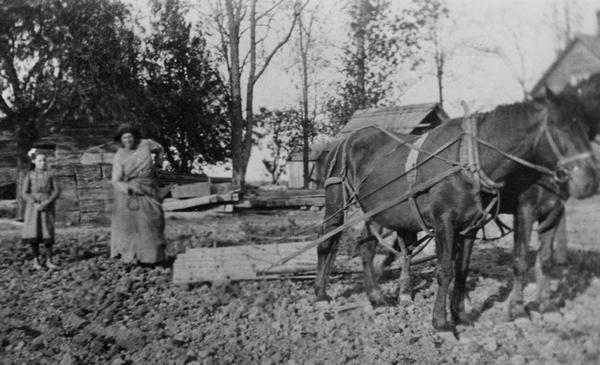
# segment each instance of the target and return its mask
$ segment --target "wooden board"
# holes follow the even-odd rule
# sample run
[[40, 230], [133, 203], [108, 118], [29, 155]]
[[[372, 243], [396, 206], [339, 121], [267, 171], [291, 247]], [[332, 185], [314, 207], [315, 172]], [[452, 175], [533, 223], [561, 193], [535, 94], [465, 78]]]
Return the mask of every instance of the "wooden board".
[[[268, 279], [291, 275], [304, 275], [308, 277], [316, 272], [317, 262], [317, 256], [315, 248], [304, 252], [285, 264], [274, 267], [267, 272], [263, 272], [274, 263], [306, 246], [307, 242], [293, 242], [276, 244], [235, 246], [215, 248], [197, 248], [189, 249], [183, 254], [178, 255], [173, 266], [173, 283], [178, 284], [185, 284], [203, 282], [213, 282]], [[333, 268], [333, 273], [345, 273], [362, 272], [362, 266], [360, 257], [337, 256], [336, 263]], [[383, 260], [386, 255], [378, 255], [377, 261]], [[394, 266], [389, 269], [398, 267]]]
[[163, 203], [163, 209], [166, 211], [170, 211], [181, 210], [204, 206], [214, 204], [235, 202], [239, 200], [238, 192], [235, 191], [224, 194], [217, 194], [193, 198], [181, 200], [175, 199], [166, 199]]
[[231, 183], [220, 183], [216, 184], [211, 184], [210, 189], [210, 193], [213, 194], [224, 194], [230, 191], [235, 190], [233, 184]]
[[211, 187], [209, 182], [198, 182], [196, 183], [172, 186], [171, 190], [171, 194], [173, 198], [180, 199], [190, 198], [211, 195]]

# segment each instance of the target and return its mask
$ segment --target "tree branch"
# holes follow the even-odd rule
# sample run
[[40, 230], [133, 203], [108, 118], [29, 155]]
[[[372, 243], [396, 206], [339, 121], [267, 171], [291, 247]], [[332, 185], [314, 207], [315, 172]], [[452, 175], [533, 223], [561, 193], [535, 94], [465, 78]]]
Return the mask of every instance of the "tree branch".
[[301, 8], [294, 11], [294, 15], [292, 23], [286, 35], [274, 48], [271, 52], [266, 58], [264, 63], [257, 73], [255, 77], [253, 77], [251, 81], [253, 86], [256, 82], [262, 75], [275, 55], [289, 40], [292, 34], [302, 9], [307, 5], [310, 0], [307, 0]]

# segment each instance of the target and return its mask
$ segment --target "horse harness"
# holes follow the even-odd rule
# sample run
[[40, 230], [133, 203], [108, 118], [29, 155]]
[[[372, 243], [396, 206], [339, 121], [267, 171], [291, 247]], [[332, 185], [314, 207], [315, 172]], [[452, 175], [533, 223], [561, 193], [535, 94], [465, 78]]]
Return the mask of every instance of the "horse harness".
[[[558, 161], [556, 170], [551, 170], [543, 166], [537, 165], [502, 150], [478, 137], [478, 124], [483, 114], [472, 114], [463, 118], [461, 124], [462, 133], [433, 152], [426, 151], [421, 148], [429, 136], [429, 132], [423, 134], [410, 142], [400, 136], [378, 126], [367, 126], [357, 130], [339, 142], [335, 149], [325, 183], [325, 188], [331, 185], [342, 184], [344, 197], [344, 213], [349, 206], [359, 202], [358, 193], [358, 188], [366, 179], [375, 166], [364, 176], [356, 187], [348, 182], [346, 167], [347, 142], [353, 134], [362, 129], [369, 128], [375, 128], [401, 143], [394, 150], [404, 145], [410, 148], [405, 165], [405, 171], [396, 177], [393, 181], [406, 175], [409, 187], [406, 199], [416, 216], [421, 228], [429, 237], [433, 237], [433, 230], [426, 223], [416, 201], [417, 196], [427, 191], [433, 186], [456, 173], [460, 173], [468, 179], [473, 185], [472, 192], [478, 213], [470, 225], [459, 232], [462, 236], [479, 229], [492, 220], [496, 220], [500, 206], [500, 190], [504, 184], [493, 181], [481, 167], [479, 152], [480, 144], [488, 147], [508, 158], [520, 164], [546, 175], [552, 176], [557, 182], [561, 183], [565, 181], [566, 166], [574, 162], [591, 157], [591, 153], [587, 152], [568, 157], [564, 156], [549, 130], [546, 113], [544, 116], [539, 133], [535, 140], [535, 146], [544, 135]], [[416, 184], [419, 167], [432, 158], [437, 158], [443, 160], [453, 166], [449, 170], [421, 184]], [[459, 161], [448, 160], [438, 154], [455, 143], [459, 143]], [[341, 173], [337, 176], [332, 176], [340, 150], [342, 151], [342, 160]], [[494, 195], [489, 203], [483, 208], [482, 197], [483, 193]], [[426, 155], [419, 163], [418, 160], [420, 153]], [[380, 189], [391, 182], [382, 185]], [[366, 195], [375, 193], [378, 189]]]

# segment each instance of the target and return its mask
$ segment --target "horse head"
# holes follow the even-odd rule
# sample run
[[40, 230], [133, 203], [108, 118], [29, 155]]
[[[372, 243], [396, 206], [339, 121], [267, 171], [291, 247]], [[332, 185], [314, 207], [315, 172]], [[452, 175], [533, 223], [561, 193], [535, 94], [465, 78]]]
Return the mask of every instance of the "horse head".
[[598, 175], [590, 143], [590, 134], [595, 133], [594, 125], [589, 123], [581, 100], [573, 95], [566, 93], [559, 95], [554, 94], [550, 89], [546, 88], [545, 96], [539, 102], [543, 104], [543, 109], [539, 132], [536, 138], [536, 148], [542, 164], [555, 167], [558, 180], [568, 180], [570, 195], [580, 199], [588, 197], [595, 193], [598, 187]]
[[579, 99], [582, 105], [586, 120], [590, 128], [590, 139], [593, 140], [600, 131], [600, 73], [596, 73], [583, 80], [582, 80], [575, 84], [570, 84], [566, 86], [561, 95], [568, 97], [575, 97]]

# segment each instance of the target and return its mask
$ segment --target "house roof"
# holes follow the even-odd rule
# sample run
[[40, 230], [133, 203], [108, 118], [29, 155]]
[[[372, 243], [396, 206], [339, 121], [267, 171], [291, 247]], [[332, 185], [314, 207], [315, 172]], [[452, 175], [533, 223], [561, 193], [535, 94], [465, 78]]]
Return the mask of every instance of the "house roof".
[[438, 103], [424, 103], [422, 104], [417, 104], [366, 109], [356, 111], [348, 123], [340, 130], [339, 134], [347, 134], [364, 127], [374, 125], [396, 133], [410, 133], [417, 127], [427, 127], [428, 125], [423, 123], [427, 116], [433, 112], [443, 121], [449, 118]]
[[577, 43], [581, 43], [593, 54], [600, 59], [600, 37], [591, 35], [580, 34], [576, 34], [575, 36], [563, 51], [559, 55], [541, 77], [532, 89], [531, 94], [533, 95], [537, 94], [539, 90], [543, 87], [547, 79], [552, 72], [559, 66], [562, 61], [569, 53]]

